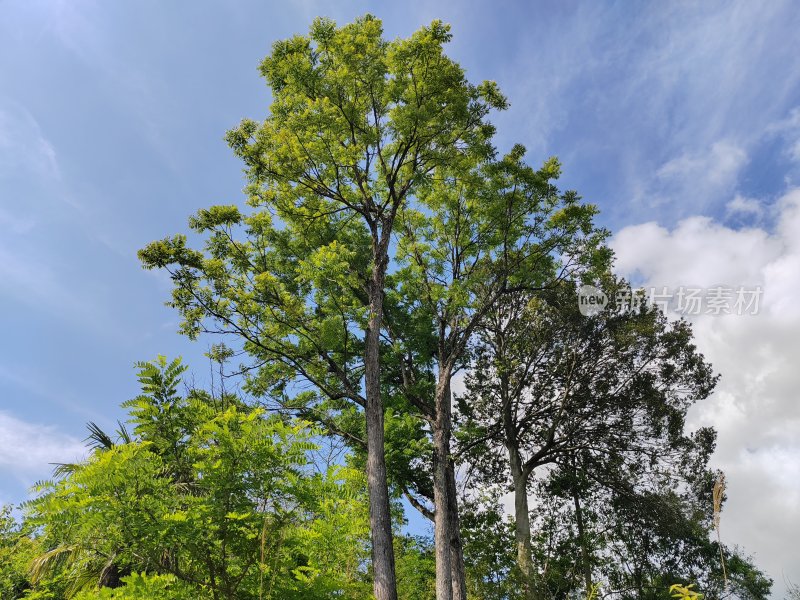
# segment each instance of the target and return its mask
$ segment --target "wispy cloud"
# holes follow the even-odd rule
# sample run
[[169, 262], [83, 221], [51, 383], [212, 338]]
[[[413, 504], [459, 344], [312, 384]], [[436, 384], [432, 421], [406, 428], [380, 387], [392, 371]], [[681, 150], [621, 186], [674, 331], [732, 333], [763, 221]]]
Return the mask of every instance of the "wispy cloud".
[[8, 101], [0, 102], [0, 178], [20, 175], [50, 181], [60, 181], [61, 174], [55, 148], [45, 136], [38, 122], [28, 110], [18, 104]]
[[768, 132], [779, 136], [783, 139], [788, 157], [800, 167], [800, 106], [797, 106], [784, 118], [770, 125]]
[[80, 440], [59, 431], [56, 427], [22, 420], [7, 412], [0, 411], [0, 473], [4, 472], [11, 475], [18, 481], [29, 486], [37, 479], [47, 477], [52, 470], [51, 463], [79, 461], [86, 453], [86, 448]]
[[176, 171], [178, 150], [165, 133], [169, 119], [163, 105], [170, 98], [164, 89], [155, 92], [164, 81], [148, 70], [137, 54], [126, 56], [120, 52], [114, 33], [115, 24], [108, 6], [89, 0], [48, 0], [44, 2], [37, 2], [35, 7], [44, 17], [46, 30], [53, 34], [60, 44], [83, 64], [94, 70], [99, 77], [109, 82], [110, 101], [124, 106], [125, 112], [139, 122], [138, 133], [160, 157], [162, 163]]
[[32, 396], [37, 404], [47, 408], [49, 413], [52, 409], [56, 413], [60, 410], [81, 415], [88, 420], [97, 419], [97, 412], [92, 410], [80, 401], [83, 397], [78, 400], [70, 389], [68, 381], [64, 381], [60, 375], [51, 373], [47, 377], [43, 377], [41, 371], [31, 366], [6, 361], [5, 365], [0, 363], [0, 383], [5, 391], [3, 400], [6, 405], [18, 404], [16, 397], [21, 395]]
[[107, 287], [104, 283], [85, 280], [78, 285], [71, 279], [69, 274], [59, 270], [52, 260], [44, 262], [31, 255], [11, 249], [0, 240], [0, 301], [4, 298], [13, 300], [29, 308], [34, 308], [60, 320], [78, 327], [84, 332], [90, 332], [105, 338], [120, 339], [130, 334], [123, 321], [109, 311], [113, 309], [104, 299], [98, 286]]
[[31, 216], [17, 216], [6, 210], [0, 207], [0, 228], [18, 235], [23, 235], [34, 229], [36, 222]]
[[734, 189], [739, 174], [748, 159], [745, 151], [734, 143], [727, 141], [717, 141], [709, 147], [684, 153], [667, 161], [655, 173], [654, 179], [651, 183], [650, 193], [663, 201], [688, 200], [695, 202], [699, 200], [711, 200], [730, 193]]
[[698, 212], [714, 215], [731, 195], [756, 146], [763, 140], [771, 124], [785, 119], [794, 104], [800, 83], [799, 40], [794, 33], [800, 25], [800, 14], [792, 1], [780, 0], [765, 6], [745, 1], [730, 2], [622, 4], [586, 3], [559, 11], [540, 20], [530, 15], [528, 37], [508, 40], [517, 44], [504, 72], [504, 89], [512, 100], [512, 109], [499, 119], [501, 127], [527, 143], [535, 155], [560, 154], [569, 169], [611, 182], [606, 199], [619, 220], [639, 219], [655, 210], [663, 219], [680, 218]]
[[726, 212], [730, 215], [740, 215], [756, 217], [760, 217], [764, 212], [764, 208], [760, 202], [754, 198], [748, 198], [741, 195], [736, 195], [733, 199], [726, 204]]

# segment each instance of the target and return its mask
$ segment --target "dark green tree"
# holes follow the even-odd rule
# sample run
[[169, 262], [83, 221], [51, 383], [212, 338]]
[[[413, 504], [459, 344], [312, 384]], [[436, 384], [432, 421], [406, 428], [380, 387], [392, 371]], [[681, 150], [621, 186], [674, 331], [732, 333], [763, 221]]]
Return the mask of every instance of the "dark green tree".
[[458, 506], [455, 473], [451, 449], [452, 427], [451, 378], [468, 364], [468, 347], [484, 320], [505, 297], [521, 291], [536, 295], [572, 272], [589, 270], [605, 263], [609, 253], [600, 245], [605, 233], [593, 227], [594, 206], [582, 204], [574, 192], [561, 193], [554, 183], [561, 170], [554, 158], [536, 170], [523, 162], [524, 148], [516, 145], [508, 155], [468, 173], [438, 169], [430, 185], [425, 188], [426, 209], [407, 207], [399, 214], [398, 269], [389, 279], [394, 283], [387, 298], [386, 331], [392, 347], [387, 351], [387, 362], [399, 390], [431, 430], [435, 533], [439, 580], [454, 582], [453, 597], [465, 599], [463, 558], [460, 550]]
[[[710, 477], [707, 465], [716, 434], [708, 427], [689, 435], [684, 432], [685, 411], [695, 402], [709, 396], [717, 379], [692, 343], [690, 327], [684, 322], [669, 322], [659, 310], [643, 305], [634, 311], [608, 309], [587, 317], [580, 313], [576, 284], [567, 281], [545, 292], [508, 297], [485, 322], [476, 351], [475, 367], [467, 382], [468, 392], [459, 402], [461, 450], [469, 463], [490, 482], [508, 481], [514, 491], [517, 559], [529, 599], [547, 595], [548, 580], [565, 594], [577, 585], [590, 590], [600, 575], [599, 565], [611, 546], [605, 540], [613, 531], [612, 522], [629, 527], [634, 519], [624, 511], [647, 510], [648, 519], [639, 520], [644, 529], [634, 536], [628, 528], [628, 540], [646, 539], [646, 528], [670, 531], [664, 520], [682, 518], [686, 526], [703, 527], [705, 536], [711, 523], [696, 516], [699, 504], [691, 499]], [[529, 496], [536, 490], [539, 508], [559, 497], [546, 522], [535, 515], [532, 523]], [[609, 298], [623, 297], [627, 283], [608, 277], [599, 283]], [[684, 568], [704, 537], [695, 531], [693, 550], [686, 549]], [[675, 528], [675, 537], [662, 539], [665, 548], [684, 544]], [[531, 531], [539, 528], [544, 544], [535, 552]], [[630, 555], [659, 562], [645, 550], [634, 553]], [[658, 510], [653, 506], [672, 507], [672, 511]], [[564, 560], [573, 560], [569, 569], [564, 568]], [[536, 485], [537, 477], [550, 485]], [[544, 557], [540, 548], [552, 549]]]

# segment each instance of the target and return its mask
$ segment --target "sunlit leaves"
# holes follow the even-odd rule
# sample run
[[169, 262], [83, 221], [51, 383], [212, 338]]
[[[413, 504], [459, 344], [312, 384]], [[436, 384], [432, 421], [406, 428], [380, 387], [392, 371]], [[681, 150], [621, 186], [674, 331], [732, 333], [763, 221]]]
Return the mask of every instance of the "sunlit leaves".
[[[27, 525], [42, 532], [37, 542], [48, 551], [38, 554], [32, 582], [40, 589], [63, 580], [69, 595], [95, 587], [112, 568], [118, 574], [141, 571], [172, 574], [164, 578], [132, 575], [122, 581], [131, 588], [120, 592], [100, 591], [98, 598], [127, 598], [153, 585], [153, 597], [182, 598], [187, 589], [226, 598], [255, 598], [260, 587], [263, 598], [324, 598], [338, 590], [363, 590], [367, 523], [362, 476], [343, 469], [316, 476], [309, 471], [308, 457], [318, 446], [311, 440], [317, 433], [304, 422], [269, 417], [260, 409], [249, 409], [232, 397], [221, 403], [202, 391], [182, 395], [177, 391], [186, 366], [159, 356], [155, 361], [137, 363], [142, 394], [126, 404], [131, 412], [134, 439], [97, 448], [86, 460], [57, 481], [41, 483], [38, 496], [26, 505]], [[269, 574], [270, 587], [265, 591], [263, 578]], [[95, 598], [88, 590], [81, 598]], [[305, 557], [300, 565], [296, 560], [299, 553]]]

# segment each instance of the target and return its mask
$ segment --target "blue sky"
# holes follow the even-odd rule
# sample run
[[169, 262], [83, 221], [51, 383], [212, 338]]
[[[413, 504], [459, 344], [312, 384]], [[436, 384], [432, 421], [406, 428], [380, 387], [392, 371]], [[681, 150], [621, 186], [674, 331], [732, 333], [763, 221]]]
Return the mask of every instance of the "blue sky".
[[206, 380], [208, 338], [193, 344], [176, 334], [177, 316], [163, 305], [170, 289], [166, 276], [141, 270], [135, 252], [151, 240], [186, 230], [186, 218], [201, 206], [241, 201], [242, 169], [221, 139], [242, 117], [264, 117], [270, 95], [256, 68], [275, 40], [306, 30], [314, 16], [327, 15], [342, 23], [368, 11], [382, 18], [388, 37], [404, 36], [437, 17], [454, 25], [450, 54], [466, 68], [470, 80], [495, 79], [511, 101], [511, 109], [495, 117], [500, 148], [523, 142], [533, 163], [557, 154], [564, 164], [563, 184], [602, 208], [601, 223], [613, 231], [620, 271], [654, 284], [764, 284], [765, 311], [752, 319], [697, 321], [698, 343], [724, 375], [720, 391], [694, 418], [720, 427], [720, 448], [714, 459], [730, 473], [729, 541], [744, 544], [780, 583], [784, 574], [800, 582], [794, 542], [800, 534], [800, 416], [796, 401], [800, 287], [799, 208], [800, 199], [800, 9], [792, 2], [410, 2], [385, 4], [365, 2], [93, 2], [85, 0], [0, 0], [0, 328], [0, 501], [18, 502], [33, 481], [48, 474], [46, 462], [76, 458], [87, 419], [110, 428], [121, 413], [117, 405], [137, 393], [131, 364], [159, 354], [184, 355], [201, 381]]

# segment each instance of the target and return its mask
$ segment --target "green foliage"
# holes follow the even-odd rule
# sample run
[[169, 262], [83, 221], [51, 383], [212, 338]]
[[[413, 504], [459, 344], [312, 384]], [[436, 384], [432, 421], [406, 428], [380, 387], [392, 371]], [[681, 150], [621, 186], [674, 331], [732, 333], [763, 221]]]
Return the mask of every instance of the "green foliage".
[[435, 561], [433, 545], [429, 539], [415, 536], [395, 536], [395, 553], [397, 564], [398, 594], [400, 600], [435, 600]]
[[75, 596], [75, 600], [204, 600], [210, 596], [188, 585], [181, 582], [173, 575], [168, 574], [162, 575], [151, 575], [135, 573], [122, 578], [123, 587], [113, 588], [106, 587], [96, 590], [84, 591]]
[[[633, 590], [619, 593], [620, 597], [661, 597], [671, 581], [679, 580], [697, 581], [711, 598], [723, 593], [718, 544], [710, 542], [713, 475], [707, 466], [716, 438], [712, 428], [702, 428], [689, 435], [684, 429], [688, 407], [711, 394], [717, 378], [694, 345], [688, 323], [670, 321], [653, 307], [629, 312], [607, 310], [593, 316], [580, 315], [575, 284], [567, 282], [535, 295], [521, 294], [498, 306], [482, 327], [473, 369], [467, 379], [467, 394], [459, 400], [459, 442], [473, 473], [492, 486], [504, 481], [513, 484], [516, 496], [533, 497], [532, 527], [533, 579], [539, 578], [555, 597], [590, 588], [592, 578], [608, 583], [609, 589]], [[729, 579], [743, 598], [766, 598], [769, 582], [747, 559], [739, 557]], [[596, 281], [612, 299], [626, 283], [609, 276]], [[723, 548], [726, 557], [738, 554]]]
[[701, 600], [704, 595], [690, 588], [695, 587], [695, 584], [691, 584], [684, 586], [680, 584], [672, 584], [669, 589], [671, 596], [680, 600]]
[[30, 534], [29, 528], [18, 522], [13, 515], [11, 506], [1, 506], [0, 511], [0, 600], [9, 600], [21, 597], [23, 591], [29, 587], [28, 564], [39, 551], [38, 543]]
[[[302, 422], [282, 420], [232, 402], [223, 408], [203, 393], [177, 394], [184, 366], [160, 357], [155, 362], [138, 364], [142, 394], [128, 403], [135, 439], [107, 447], [96, 446], [89, 458], [60, 479], [40, 484], [37, 497], [26, 504], [27, 525], [40, 532], [36, 542], [44, 550], [32, 561], [31, 578], [38, 592], [61, 583], [65, 597], [143, 597], [184, 598], [190, 589], [195, 597], [236, 598], [326, 598], [341, 592], [352, 598], [364, 597], [367, 527], [363, 476], [342, 467], [321, 475], [309, 473], [308, 454], [317, 447], [310, 439], [315, 433]], [[89, 596], [98, 585], [121, 588]], [[140, 572], [166, 576], [150, 578], [133, 574]]]
[[247, 166], [249, 203], [255, 210], [247, 214], [232, 206], [218, 206], [198, 211], [189, 226], [206, 237], [205, 251], [190, 250], [183, 235], [152, 243], [138, 253], [147, 268], [168, 268], [175, 283], [172, 303], [184, 317], [182, 331], [193, 337], [206, 329], [236, 335], [260, 366], [250, 383], [252, 391], [284, 394], [289, 379], [312, 383], [322, 397], [358, 402], [371, 271], [388, 268], [388, 242], [399, 207], [429, 194], [423, 192], [436, 169], [468, 169], [493, 155], [492, 126], [484, 119], [492, 107], [503, 108], [506, 102], [492, 82], [474, 86], [465, 79], [462, 69], [444, 54], [443, 46], [450, 38], [449, 27], [437, 21], [406, 39], [383, 40], [381, 21], [368, 15], [340, 28], [328, 19], [316, 19], [308, 35], [276, 42], [260, 69], [273, 91], [269, 117], [260, 123], [246, 119], [226, 136], [230, 146]]
[[514, 530], [496, 496], [489, 496], [465, 503], [462, 510], [461, 520], [465, 557], [467, 557], [467, 587], [469, 600], [517, 600], [522, 598], [520, 580], [514, 549]]
[[[262, 122], [245, 120], [226, 138], [247, 169], [250, 212], [226, 205], [200, 210], [189, 225], [206, 239], [203, 250], [188, 249], [183, 235], [152, 243], [138, 253], [146, 268], [167, 268], [175, 282], [171, 303], [183, 316], [182, 331], [193, 338], [206, 330], [234, 336], [249, 356], [247, 391], [292, 409], [357, 446], [364, 446], [365, 432], [357, 417], [365, 403], [361, 383], [364, 373], [365, 333], [375, 270], [388, 272], [383, 316], [387, 343], [381, 350], [385, 396], [393, 414], [432, 412], [434, 357], [445, 372], [453, 370], [468, 341], [476, 318], [510, 285], [536, 286], [551, 280], [560, 256], [574, 256], [585, 264], [605, 253], [596, 248], [604, 233], [593, 230], [594, 207], [581, 204], [575, 193], [559, 193], [553, 182], [561, 169], [553, 158], [537, 170], [524, 163], [522, 145], [498, 160], [492, 142], [494, 129], [487, 119], [490, 110], [508, 106], [494, 82], [468, 83], [461, 68], [443, 53], [450, 36], [449, 26], [437, 21], [406, 39], [384, 40], [380, 20], [368, 15], [342, 27], [326, 19], [316, 19], [308, 34], [277, 42], [260, 68], [273, 93], [269, 116]], [[420, 458], [392, 449], [395, 431], [387, 431], [391, 478], [402, 487], [411, 487], [423, 497], [430, 496], [429, 484], [413, 476]], [[419, 452], [431, 452], [419, 423], [412, 437]], [[436, 334], [442, 322], [449, 338], [440, 341], [448, 356], [437, 355]]]
[[[131, 420], [113, 436], [90, 423], [90, 457], [81, 464], [59, 466], [56, 480], [39, 484], [21, 529], [4, 512], [0, 524], [0, 591], [14, 596], [30, 585], [28, 598], [284, 599], [371, 598], [366, 480], [358, 467], [385, 460], [391, 486], [425, 508], [434, 496], [431, 471], [450, 465], [450, 379], [459, 369], [474, 367], [457, 413], [460, 454], [473, 474], [494, 488], [508, 484], [505, 450], [513, 446], [527, 458], [523, 471], [549, 464], [549, 475], [530, 491], [538, 498], [533, 549], [544, 591], [560, 599], [582, 588], [579, 561], [619, 589], [632, 589], [640, 598], [664, 596], [667, 582], [689, 575], [712, 597], [720, 589], [701, 496], [715, 433], [707, 428], [690, 437], [682, 432], [687, 407], [712, 390], [715, 380], [683, 323], [669, 324], [653, 310], [626, 317], [582, 318], [565, 275], [589, 279], [605, 272], [611, 257], [595, 224], [596, 208], [555, 186], [561, 167], [554, 157], [538, 168], [527, 165], [521, 144], [498, 158], [488, 115], [509, 105], [494, 82], [471, 83], [443, 50], [451, 38], [449, 27], [437, 20], [405, 39], [385, 40], [381, 21], [368, 14], [344, 26], [316, 18], [307, 35], [276, 42], [260, 69], [273, 93], [269, 114], [262, 122], [245, 119], [225, 137], [246, 168], [248, 209], [226, 204], [199, 210], [188, 222], [204, 245], [191, 249], [184, 234], [153, 242], [138, 253], [145, 268], [167, 269], [174, 284], [170, 303], [182, 316], [181, 331], [192, 338], [209, 331], [233, 338], [233, 349], [218, 343], [208, 355], [219, 362], [243, 356], [244, 389], [270, 410], [252, 408], [235, 395], [179, 390], [186, 366], [163, 357], [137, 365], [142, 394], [124, 404]], [[515, 555], [520, 541], [493, 500], [469, 504], [462, 517], [470, 600], [518, 599], [523, 577]], [[395, 547], [401, 599], [433, 599], [434, 553], [428, 540], [398, 536]], [[728, 551], [731, 582], [744, 597], [765, 598], [770, 584], [748, 560]], [[352, 449], [344, 464], [318, 473], [308, 459], [322, 433], [342, 437]], [[386, 452], [367, 431], [364, 415], [369, 406], [385, 422]], [[509, 353], [489, 338], [511, 322]], [[369, 403], [364, 384], [381, 356]], [[580, 497], [586, 531], [575, 526]], [[509, 414], [516, 440], [502, 435]], [[432, 430], [441, 442], [433, 459]], [[515, 473], [517, 490], [529, 488]]]

